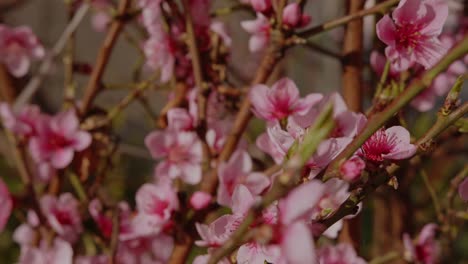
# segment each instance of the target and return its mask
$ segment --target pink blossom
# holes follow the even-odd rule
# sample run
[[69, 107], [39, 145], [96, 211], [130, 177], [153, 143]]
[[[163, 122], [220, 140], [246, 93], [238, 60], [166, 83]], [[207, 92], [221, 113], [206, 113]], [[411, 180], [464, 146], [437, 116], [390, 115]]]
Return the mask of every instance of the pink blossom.
[[148, 68], [155, 71], [158, 70], [160, 71], [160, 82], [168, 82], [171, 78], [173, 76], [175, 64], [175, 48], [172, 40], [164, 32], [158, 35], [160, 36], [151, 35], [149, 39], [144, 42], [143, 46], [143, 50], [145, 54], [146, 58], [146, 64]]
[[340, 172], [343, 178], [344, 179], [348, 181], [353, 181], [357, 179], [358, 179], [361, 174], [361, 173], [365, 168], [365, 163], [362, 159], [357, 156], [354, 156], [348, 160], [343, 163], [340, 167]]
[[36, 229], [39, 225], [39, 219], [37, 215], [34, 211], [28, 209], [26, 222], [17, 227], [14, 232], [12, 237], [15, 242], [19, 244], [23, 247], [33, 246], [34, 242], [35, 241], [36, 241], [37, 236]]
[[105, 31], [112, 19], [109, 13], [109, 12], [112, 7], [111, 3], [107, 0], [92, 0], [91, 3], [94, 10], [94, 12], [91, 18], [91, 23], [93, 27], [94, 31], [101, 32]]
[[201, 179], [201, 164], [203, 153], [202, 145], [197, 135], [193, 132], [176, 132], [168, 131], [164, 132], [156, 131], [147, 135], [145, 139], [145, 143], [154, 159], [165, 158], [157, 165], [156, 172], [159, 177], [163, 177], [167, 176], [172, 179], [179, 178], [190, 184], [197, 184]]
[[438, 263], [438, 259], [440, 254], [440, 247], [438, 241], [435, 240], [435, 235], [438, 228], [436, 224], [430, 223], [432, 224], [426, 224], [421, 231], [415, 243], [414, 243], [406, 232], [403, 236], [403, 242], [405, 249], [404, 256], [406, 260], [419, 263], [426, 264], [431, 264]]
[[0, 177], [0, 232], [4, 231], [5, 226], [7, 223], [12, 211], [13, 207], [13, 202], [9, 191], [8, 188], [2, 179]]
[[[373, 71], [379, 76], [383, 74], [387, 61], [386, 57], [377, 51], [372, 51], [370, 57], [370, 65]], [[393, 64], [390, 64], [390, 66], [388, 74], [388, 78], [395, 79], [399, 77], [400, 73], [401, 72], [397, 70]]]
[[360, 131], [365, 125], [367, 121], [366, 117], [361, 113], [356, 113], [349, 110], [342, 96], [338, 93], [333, 93], [328, 96], [328, 100], [324, 100], [322, 104], [324, 105], [326, 101], [327, 102], [333, 102], [333, 116], [336, 123], [334, 130], [332, 132], [331, 137], [336, 138], [346, 137], [349, 138], [354, 138]]
[[185, 131], [193, 129], [195, 124], [193, 118], [186, 109], [182, 108], [171, 108], [167, 113], [168, 125], [168, 129], [175, 131]]
[[311, 19], [310, 16], [301, 13], [301, 10], [299, 4], [295, 2], [296, 3], [291, 3], [286, 6], [283, 10], [283, 24], [287, 25], [290, 27], [301, 27], [305, 26], [309, 23]]
[[113, 222], [111, 218], [102, 213], [103, 208], [101, 202], [97, 199], [93, 199], [89, 204], [88, 206], [88, 210], [91, 216], [96, 223], [103, 236], [106, 238], [110, 238], [112, 234], [113, 224]]
[[358, 256], [354, 249], [350, 244], [341, 243], [336, 245], [330, 245], [322, 247], [317, 251], [318, 258], [319, 264], [334, 264], [338, 263], [343, 264], [364, 264], [368, 263], [365, 260]]
[[[226, 120], [215, 121], [209, 124], [209, 127], [205, 137], [207, 143], [211, 149], [215, 152], [220, 152], [222, 149], [228, 135], [231, 130], [233, 122], [229, 119], [224, 119]], [[238, 148], [242, 148], [242, 140], [239, 144]]]
[[417, 146], [410, 143], [410, 134], [404, 127], [398, 126], [394, 126], [385, 130], [381, 129], [372, 135], [362, 146], [360, 152], [360, 156], [364, 157], [367, 160], [373, 162], [381, 162], [384, 160], [399, 160], [406, 159], [414, 155], [417, 150]]
[[173, 212], [179, 209], [179, 202], [175, 190], [167, 184], [162, 184], [156, 185], [147, 183], [140, 187], [136, 194], [136, 205], [138, 210], [138, 214], [134, 219], [134, 226], [136, 234], [147, 235], [145, 236], [158, 234], [168, 223], [171, 219]]
[[295, 140], [289, 133], [281, 129], [280, 124], [276, 124], [268, 127], [266, 133], [264, 133], [257, 138], [256, 143], [257, 147], [261, 150], [269, 154], [274, 160], [278, 164], [282, 163], [284, 158], [288, 152], [289, 149], [293, 144]]
[[69, 243], [59, 238], [55, 238], [50, 246], [49, 246], [47, 241], [41, 240], [38, 247], [22, 246], [19, 260], [19, 264], [73, 264], [73, 249]]
[[392, 17], [385, 15], [377, 24], [377, 36], [388, 46], [385, 51], [387, 57], [398, 71], [403, 71], [408, 69], [414, 63], [419, 63], [427, 69], [435, 64], [444, 54], [446, 50], [437, 38], [441, 32], [445, 21], [448, 15], [448, 9], [446, 4], [436, 3], [434, 1], [414, 0], [402, 0], [392, 14]]
[[196, 191], [191, 197], [190, 200], [190, 205], [196, 210], [200, 210], [206, 208], [211, 202], [212, 198], [211, 194], [204, 192], [200, 191]]
[[54, 169], [62, 169], [69, 165], [72, 161], [74, 156], [74, 152], [84, 151], [91, 143], [92, 139], [91, 135], [87, 132], [80, 130], [78, 118], [73, 110], [68, 110], [50, 118], [43, 118], [37, 127], [37, 136], [31, 138], [29, 142], [29, 149], [32, 156], [37, 163], [49, 163]]
[[174, 247], [174, 241], [172, 237], [164, 234], [158, 234], [160, 235], [144, 237], [130, 240], [122, 241], [121, 240], [118, 246], [116, 256], [116, 264], [137, 264], [142, 263], [163, 264], [167, 263], [170, 257]]
[[224, 43], [227, 47], [231, 47], [232, 43], [232, 39], [229, 35], [225, 23], [224, 23], [220, 21], [213, 21], [210, 25], [210, 30], [216, 33], [222, 39]]
[[253, 9], [257, 12], [266, 12], [270, 10], [272, 6], [271, 0], [249, 0], [251, 5], [252, 5]]
[[258, 173], [252, 172], [252, 161], [248, 153], [244, 151], [238, 150], [231, 156], [228, 162], [226, 162], [219, 164], [218, 169], [219, 184], [217, 194], [217, 202], [222, 205], [231, 206], [232, 202], [232, 198], [235, 188], [239, 185], [244, 185], [254, 195], [260, 195], [270, 184], [269, 179], [262, 173]]
[[11, 28], [3, 24], [0, 24], [0, 63], [4, 63], [12, 75], [19, 78], [25, 76], [30, 68], [31, 60], [36, 59], [40, 59], [44, 57], [45, 51], [38, 39], [29, 27], [25, 26], [15, 27], [17, 28]]
[[253, 106], [253, 111], [257, 117], [270, 121], [280, 120], [294, 114], [301, 115], [306, 114], [313, 105], [320, 101], [324, 97], [320, 94], [310, 94], [303, 99], [299, 99], [299, 90], [292, 80], [288, 78], [283, 78], [274, 83], [270, 90], [267, 86], [260, 84], [252, 87], [249, 94], [249, 98]]
[[257, 13], [257, 17], [255, 20], [243, 21], [241, 23], [242, 28], [250, 34], [251, 34], [249, 41], [249, 50], [252, 52], [257, 52], [262, 50], [266, 47], [268, 43], [270, 38], [270, 34], [271, 26], [267, 18], [261, 13]]
[[17, 113], [12, 110], [11, 106], [6, 103], [0, 103], [0, 115], [3, 125], [12, 132], [14, 133], [28, 138], [37, 134], [37, 126], [40, 119], [42, 118], [40, 110], [36, 105], [27, 105]]
[[256, 242], [249, 242], [239, 247], [236, 258], [238, 263], [262, 264], [266, 262], [270, 263], [274, 263], [279, 257], [280, 252], [276, 248], [263, 245]]
[[83, 228], [81, 224], [81, 221], [79, 209], [79, 202], [74, 198], [72, 194], [68, 193], [62, 193], [58, 198], [50, 195], [43, 196], [40, 200], [41, 209], [46, 217], [48, 222], [50, 225], [58, 235], [67, 241], [72, 242], [76, 241], [78, 239], [78, 235], [82, 232]]
[[468, 178], [466, 178], [458, 187], [458, 192], [460, 196], [465, 202], [468, 201]]
[[344, 137], [339, 138], [330, 138], [325, 140], [320, 143], [316, 151], [313, 155], [308, 161], [306, 165], [310, 168], [309, 178], [313, 178], [317, 176], [333, 159], [337, 157], [352, 140], [352, 138]]

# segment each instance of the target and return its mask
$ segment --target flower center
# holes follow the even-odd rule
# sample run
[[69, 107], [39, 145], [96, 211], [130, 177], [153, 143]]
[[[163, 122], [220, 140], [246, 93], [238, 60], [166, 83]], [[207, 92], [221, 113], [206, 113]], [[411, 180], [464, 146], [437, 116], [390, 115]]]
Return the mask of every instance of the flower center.
[[379, 130], [374, 134], [363, 144], [362, 148], [365, 158], [371, 161], [375, 162], [379, 162], [383, 161], [382, 155], [390, 153], [394, 147], [394, 140], [389, 139], [384, 130]]

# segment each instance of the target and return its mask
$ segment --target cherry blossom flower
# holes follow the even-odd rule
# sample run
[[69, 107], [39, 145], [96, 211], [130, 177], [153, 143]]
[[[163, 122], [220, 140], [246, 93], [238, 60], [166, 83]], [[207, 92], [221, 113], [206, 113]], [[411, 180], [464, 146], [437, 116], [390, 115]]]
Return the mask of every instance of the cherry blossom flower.
[[394, 126], [385, 130], [381, 129], [374, 133], [362, 146], [359, 154], [367, 160], [373, 162], [381, 162], [384, 160], [399, 160], [406, 159], [414, 155], [417, 150], [417, 146], [410, 143], [410, 134], [404, 127], [398, 126]]
[[283, 15], [283, 24], [287, 25], [292, 28], [297, 27], [301, 27], [305, 26], [309, 23], [311, 19], [310, 16], [301, 13], [301, 10], [299, 4], [295, 2], [296, 3], [291, 3], [287, 5], [286, 6], [283, 10], [282, 17]]
[[410, 261], [425, 264], [432, 264], [437, 263], [440, 253], [440, 247], [438, 242], [435, 238], [436, 231], [438, 228], [436, 224], [430, 223], [432, 224], [426, 224], [421, 231], [414, 244], [408, 234], [403, 234], [403, 242], [405, 249], [404, 256], [407, 261]]
[[170, 222], [173, 212], [179, 209], [179, 202], [175, 191], [169, 184], [161, 184], [157, 185], [148, 183], [141, 186], [137, 192], [135, 197], [138, 213], [133, 220], [133, 228], [135, 229], [135, 233], [146, 236], [159, 234], [162, 229]]
[[156, 174], [160, 177], [168, 177], [172, 179], [180, 178], [187, 183], [192, 184], [197, 184], [201, 179], [201, 164], [203, 153], [202, 145], [195, 132], [188, 132], [156, 131], [147, 135], [145, 139], [145, 144], [150, 151], [153, 158], [157, 159], [164, 158], [158, 165], [156, 169]]
[[231, 202], [232, 196], [236, 187], [241, 184], [247, 187], [248, 190], [254, 195], [260, 195], [270, 184], [269, 179], [262, 173], [251, 172], [252, 170], [252, 161], [248, 153], [244, 151], [238, 150], [231, 156], [228, 162], [221, 163], [218, 167], [219, 184], [217, 194], [217, 202], [222, 205], [231, 206]]
[[104, 237], [109, 238], [111, 237], [112, 233], [113, 226], [113, 222], [111, 218], [102, 213], [103, 208], [101, 202], [97, 199], [93, 199], [89, 204], [88, 206], [88, 210], [91, 216], [98, 226], [99, 229]]
[[446, 4], [433, 1], [415, 0], [402, 0], [392, 14], [392, 17], [385, 15], [377, 24], [377, 36], [388, 46], [385, 51], [387, 57], [392, 63], [395, 68], [400, 71], [407, 70], [414, 63], [419, 63], [427, 69], [435, 64], [444, 54], [446, 50], [437, 38], [441, 32], [445, 21], [448, 15], [448, 8]]
[[256, 143], [257, 147], [261, 150], [267, 153], [274, 159], [275, 163], [279, 164], [283, 162], [284, 158], [288, 152], [289, 149], [293, 144], [295, 140], [289, 133], [281, 129], [280, 124], [276, 124], [268, 127], [266, 133], [264, 133], [257, 138]]
[[288, 78], [283, 78], [274, 83], [270, 90], [267, 86], [260, 84], [252, 87], [249, 93], [249, 98], [253, 106], [253, 111], [256, 116], [268, 121], [273, 121], [280, 120], [294, 114], [301, 115], [306, 114], [313, 105], [320, 101], [324, 97], [320, 94], [310, 94], [301, 100], [299, 97], [299, 90], [292, 80]]
[[80, 130], [78, 118], [73, 110], [67, 110], [69, 111], [62, 112], [50, 118], [42, 118], [37, 127], [37, 136], [32, 137], [29, 142], [29, 149], [32, 156], [37, 163], [47, 163], [56, 169], [62, 169], [69, 165], [72, 161], [74, 156], [74, 152], [82, 151], [85, 149], [91, 144], [92, 138], [88, 132]]
[[36, 59], [40, 59], [44, 57], [45, 51], [38, 39], [29, 27], [23, 26], [12, 28], [0, 23], [0, 63], [4, 64], [12, 75], [19, 78], [25, 76], [30, 68], [31, 60]]
[[365, 163], [361, 158], [357, 156], [353, 156], [353, 157], [343, 163], [340, 167], [340, 172], [343, 178], [344, 179], [348, 181], [353, 181], [357, 179], [361, 174], [365, 167]]
[[460, 196], [465, 202], [468, 201], [468, 178], [466, 178], [458, 187], [458, 192]]
[[172, 40], [167, 36], [161, 33], [160, 36], [152, 35], [143, 45], [143, 50], [145, 54], [146, 58], [146, 64], [149, 69], [154, 70], [160, 70], [160, 82], [168, 82], [173, 75], [174, 71], [175, 63], [175, 48]]
[[5, 226], [7, 223], [12, 211], [13, 207], [13, 202], [9, 191], [8, 188], [2, 179], [0, 177], [0, 232], [4, 231]]
[[264, 264], [265, 262], [272, 263], [276, 263], [280, 256], [279, 257], [280, 252], [277, 248], [273, 247], [269, 247], [256, 242], [249, 242], [239, 247], [236, 258], [238, 263]]
[[341, 244], [324, 246], [317, 250], [318, 260], [319, 264], [333, 264], [337, 263], [344, 264], [364, 264], [368, 263], [365, 260], [358, 256], [353, 247], [349, 244], [343, 243], [339, 243]]
[[34, 246], [33, 245], [35, 240], [36, 242], [36, 237], [37, 239], [35, 227], [36, 229], [39, 225], [39, 219], [37, 215], [34, 211], [28, 209], [26, 222], [23, 223], [15, 229], [15, 230], [12, 237], [14, 241], [20, 245], [22, 247]]
[[309, 178], [313, 178], [317, 176], [333, 159], [337, 157], [352, 140], [352, 138], [343, 137], [339, 138], [330, 138], [323, 141], [318, 146], [316, 151], [311, 158], [307, 161], [306, 165], [310, 168]]
[[251, 34], [249, 41], [249, 48], [250, 52], [258, 52], [264, 49], [267, 45], [269, 41], [270, 37], [271, 26], [267, 18], [261, 13], [257, 13], [257, 17], [255, 20], [243, 21], [241, 23], [242, 28], [250, 34]]
[[270, 10], [272, 6], [271, 0], [249, 0], [249, 1], [253, 8], [256, 12], [262, 12], [262, 13], [266, 12]]
[[79, 208], [79, 202], [75, 199], [71, 193], [62, 193], [58, 198], [50, 195], [43, 196], [40, 200], [41, 209], [46, 217], [50, 225], [54, 230], [57, 234], [67, 241], [72, 242], [76, 241], [83, 228], [82, 228], [80, 215]]
[[195, 124], [194, 125], [194, 120], [193, 118], [186, 109], [182, 108], [171, 108], [167, 113], [168, 124], [168, 128], [169, 130], [178, 131], [187, 131], [193, 129]]
[[12, 110], [11, 106], [6, 103], [0, 103], [0, 116], [3, 124], [6, 128], [14, 133], [28, 138], [37, 134], [37, 126], [39, 121], [42, 117], [39, 107], [35, 105], [28, 105], [23, 108], [17, 114]]
[[190, 201], [190, 205], [196, 210], [200, 210], [207, 207], [211, 202], [212, 198], [211, 194], [205, 192], [199, 191], [197, 191], [191, 196]]
[[117, 249], [116, 258], [116, 264], [141, 263], [148, 263], [161, 264], [168, 263], [170, 257], [174, 247], [174, 241], [172, 237], [165, 234], [158, 234], [160, 235], [144, 237], [125, 241], [120, 241]]
[[18, 264], [73, 264], [73, 249], [69, 243], [59, 238], [55, 238], [50, 246], [49, 246], [47, 241], [41, 240], [38, 247], [33, 247], [25, 246], [21, 247], [21, 251], [19, 260]]

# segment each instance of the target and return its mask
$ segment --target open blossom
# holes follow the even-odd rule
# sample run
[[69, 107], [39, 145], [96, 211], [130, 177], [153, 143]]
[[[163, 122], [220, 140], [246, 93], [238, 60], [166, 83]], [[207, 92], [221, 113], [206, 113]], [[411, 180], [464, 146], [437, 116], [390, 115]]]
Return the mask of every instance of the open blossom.
[[42, 119], [37, 127], [37, 135], [31, 138], [29, 142], [29, 149], [34, 160], [38, 163], [45, 163], [49, 164], [56, 169], [62, 169], [69, 165], [72, 161], [74, 156], [74, 152], [82, 151], [90, 145], [92, 140], [90, 133], [80, 130], [79, 125], [79, 121], [74, 110], [69, 110], [48, 118], [42, 118]]
[[67, 241], [72, 242], [76, 241], [83, 228], [81, 224], [81, 221], [79, 209], [79, 202], [74, 198], [72, 194], [68, 193], [62, 193], [58, 198], [50, 195], [46, 195], [42, 197], [40, 201], [41, 209], [46, 217], [50, 225], [58, 235]]
[[249, 94], [249, 98], [253, 106], [253, 111], [257, 117], [270, 121], [280, 120], [294, 114], [301, 115], [306, 114], [313, 105], [320, 101], [324, 97], [320, 94], [311, 94], [300, 100], [299, 90], [293, 81], [288, 78], [283, 78], [274, 83], [270, 90], [266, 85], [259, 84], [252, 87]]
[[377, 24], [377, 36], [388, 46], [385, 51], [387, 57], [398, 71], [403, 71], [411, 67], [413, 63], [418, 63], [427, 68], [433, 66], [444, 54], [446, 50], [437, 38], [441, 32], [445, 21], [448, 15], [448, 8], [445, 3], [428, 0], [402, 0], [392, 14], [392, 17], [385, 15]]
[[432, 223], [424, 226], [415, 242], [412, 241], [408, 234], [405, 233], [403, 236], [403, 242], [405, 249], [404, 256], [406, 260], [419, 263], [426, 264], [431, 264], [438, 263], [438, 259], [440, 254], [440, 247], [438, 242], [435, 237], [438, 226]]
[[317, 250], [318, 260], [319, 264], [334, 264], [338, 263], [343, 264], [364, 264], [368, 263], [365, 260], [358, 256], [353, 247], [349, 244], [343, 243], [335, 245], [328, 245], [321, 248]]
[[266, 132], [259, 136], [256, 141], [256, 144], [259, 149], [269, 154], [274, 160], [278, 164], [282, 163], [284, 158], [288, 152], [289, 149], [293, 144], [295, 140], [289, 133], [281, 129], [280, 124], [276, 124], [268, 127]]
[[399, 160], [406, 159], [414, 155], [417, 150], [417, 146], [410, 143], [410, 134], [404, 127], [398, 126], [394, 126], [385, 130], [381, 129], [374, 133], [362, 146], [360, 152], [360, 156], [371, 162], [381, 162], [384, 160]]
[[39, 121], [42, 117], [39, 107], [35, 105], [28, 105], [24, 107], [17, 113], [12, 110], [11, 106], [6, 103], [0, 103], [0, 115], [2, 123], [5, 127], [14, 133], [22, 136], [27, 137], [35, 136], [37, 132], [37, 125]]
[[45, 50], [29, 27], [23, 26], [12, 28], [2, 24], [0, 24], [0, 63], [4, 64], [12, 75], [16, 77], [22, 77], [27, 74], [31, 64], [31, 60], [44, 58]]
[[458, 192], [460, 196], [464, 201], [468, 201], [468, 178], [467, 178], [459, 185], [458, 190]]
[[160, 177], [168, 177], [172, 179], [179, 178], [188, 183], [193, 184], [197, 184], [201, 179], [201, 164], [203, 153], [202, 145], [195, 132], [190, 132], [156, 131], [147, 135], [145, 139], [145, 143], [148, 149], [150, 150], [152, 157], [156, 159], [163, 158], [156, 168], [156, 174]]
[[218, 170], [219, 183], [217, 201], [220, 205], [230, 206], [233, 194], [236, 187], [241, 184], [247, 187], [248, 190], [254, 195], [260, 195], [270, 184], [269, 179], [262, 173], [252, 172], [252, 161], [248, 153], [244, 151], [238, 150], [233, 154], [228, 162], [222, 163], [219, 165]]
[[7, 223], [12, 211], [13, 207], [13, 201], [12, 201], [10, 193], [6, 185], [2, 179], [0, 177], [0, 233], [5, 227], [6, 223]]
[[306, 165], [310, 169], [309, 178], [313, 178], [317, 176], [331, 161], [339, 155], [352, 140], [352, 138], [344, 137], [339, 138], [330, 138], [323, 141], [318, 146], [316, 151], [312, 157], [308, 160]]
[[136, 194], [136, 202], [138, 213], [134, 220], [134, 224], [135, 232], [142, 235], [153, 235], [157, 234], [170, 222], [173, 212], [179, 209], [179, 202], [175, 190], [168, 184], [160, 184], [156, 185], [147, 183], [140, 187]]
[[21, 247], [21, 251], [18, 264], [73, 264], [73, 249], [69, 243], [59, 238], [55, 238], [49, 246], [49, 241], [41, 240], [38, 247], [24, 246]]
[[243, 21], [241, 23], [242, 28], [250, 34], [251, 34], [249, 41], [249, 50], [252, 52], [257, 52], [263, 50], [267, 45], [269, 41], [270, 37], [271, 26], [267, 18], [261, 13], [257, 13], [257, 17], [255, 20]]
[[135, 239], [131, 240], [121, 241], [118, 246], [115, 259], [117, 264], [147, 263], [162, 264], [167, 263], [170, 257], [174, 247], [174, 240], [172, 237], [165, 234], [160, 234], [153, 236], [142, 237]]

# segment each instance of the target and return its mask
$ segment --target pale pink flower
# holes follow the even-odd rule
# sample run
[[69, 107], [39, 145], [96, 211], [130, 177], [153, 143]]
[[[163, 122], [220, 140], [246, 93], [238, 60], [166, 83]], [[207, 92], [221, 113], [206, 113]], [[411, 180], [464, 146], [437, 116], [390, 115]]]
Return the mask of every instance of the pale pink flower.
[[173, 76], [176, 58], [175, 57], [175, 47], [173, 41], [164, 32], [158, 35], [160, 36], [151, 35], [149, 39], [144, 42], [143, 46], [143, 50], [145, 54], [146, 58], [146, 66], [150, 69], [155, 71], [158, 70], [160, 71], [160, 81], [164, 83], [169, 81]]
[[36, 240], [37, 236], [36, 229], [39, 225], [40, 222], [38, 217], [36, 213], [32, 210], [28, 210], [26, 222], [17, 227], [14, 232], [12, 237], [14, 242], [19, 243], [21, 247], [25, 247], [32, 246]]
[[465, 202], [468, 201], [468, 178], [466, 178], [458, 187], [458, 192], [460, 196]]
[[362, 146], [359, 154], [367, 160], [373, 162], [381, 162], [384, 160], [399, 160], [406, 159], [414, 155], [417, 150], [417, 146], [410, 143], [410, 134], [403, 126], [394, 126], [385, 130], [381, 129], [374, 133]]
[[405, 249], [404, 256], [407, 261], [415, 262], [425, 264], [433, 264], [438, 263], [438, 259], [440, 255], [440, 246], [438, 242], [435, 238], [436, 232], [438, 228], [436, 224], [431, 223], [425, 225], [418, 236], [417, 240], [413, 244], [413, 242], [407, 233], [403, 234], [403, 242]]
[[116, 256], [116, 264], [144, 264], [148, 263], [155, 264], [164, 264], [168, 262], [174, 247], [174, 240], [170, 235], [160, 234], [156, 236], [143, 237], [131, 240], [121, 241], [118, 246]]
[[50, 246], [48, 242], [44, 240], [40, 240], [39, 247], [22, 246], [18, 264], [73, 264], [73, 249], [69, 243], [59, 238], [55, 238]]
[[294, 2], [287, 5], [283, 10], [283, 15], [282, 13], [283, 19], [283, 24], [287, 25], [292, 28], [297, 27], [301, 27], [305, 26], [309, 23], [311, 19], [309, 15], [302, 14], [300, 7], [298, 3]]
[[[220, 152], [222, 149], [225, 143], [226, 139], [230, 132], [233, 124], [233, 121], [229, 119], [224, 119], [226, 120], [222, 120], [211, 122], [209, 125], [208, 132], [207, 130], [205, 138], [208, 145], [214, 152]], [[243, 147], [241, 145], [242, 141], [238, 144], [238, 148], [239, 148]]]
[[167, 112], [168, 128], [169, 130], [180, 131], [185, 131], [193, 129], [195, 124], [194, 125], [194, 120], [187, 110], [188, 109], [180, 108], [172, 108]]
[[330, 138], [323, 141], [318, 146], [316, 151], [308, 161], [306, 165], [310, 168], [309, 178], [313, 178], [317, 176], [331, 161], [339, 155], [352, 140], [352, 138], [344, 137], [338, 138]]
[[29, 150], [34, 160], [38, 163], [49, 163], [54, 169], [62, 169], [69, 165], [72, 162], [75, 152], [80, 152], [87, 148], [91, 143], [92, 139], [91, 134], [79, 129], [79, 121], [74, 111], [69, 109], [68, 111], [62, 112], [50, 118], [43, 118], [37, 126], [37, 135], [31, 138], [29, 142]]
[[36, 135], [37, 131], [37, 127], [38, 123], [42, 117], [39, 107], [35, 105], [28, 105], [23, 108], [17, 113], [14, 112], [9, 104], [5, 103], [0, 103], [0, 115], [2, 123], [7, 129], [14, 133], [28, 138]]
[[318, 260], [320, 264], [334, 264], [338, 263], [343, 264], [364, 264], [368, 263], [365, 260], [358, 256], [353, 247], [349, 244], [343, 243], [335, 245], [328, 245], [321, 248], [317, 250]]
[[264, 264], [266, 262], [271, 263], [275, 263], [276, 260], [279, 259], [279, 254], [280, 254], [279, 250], [274, 247], [270, 247], [260, 244], [256, 242], [249, 242], [239, 247], [236, 258], [238, 263], [260, 264]]
[[79, 208], [79, 202], [75, 199], [71, 193], [63, 193], [58, 198], [50, 195], [41, 196], [40, 203], [41, 209], [46, 217], [49, 224], [56, 233], [65, 240], [71, 242], [75, 242], [78, 238], [78, 236], [83, 230], [81, 223]]
[[7, 223], [12, 211], [13, 207], [13, 202], [9, 191], [8, 188], [2, 179], [0, 177], [0, 232], [4, 231], [5, 226]]
[[357, 179], [358, 179], [361, 174], [361, 173], [365, 168], [366, 164], [365, 163], [361, 158], [357, 156], [353, 156], [353, 157], [343, 163], [340, 167], [340, 172], [343, 178], [344, 179], [348, 181], [353, 181]]
[[271, 0], [249, 0], [249, 1], [253, 8], [256, 12], [266, 12], [270, 10], [272, 6]]
[[191, 196], [190, 201], [190, 205], [196, 210], [200, 210], [206, 208], [211, 202], [212, 198], [211, 194], [201, 191], [197, 191]]
[[148, 183], [141, 186], [137, 192], [135, 197], [138, 213], [133, 220], [135, 233], [146, 236], [159, 234], [162, 229], [170, 222], [173, 212], [179, 209], [179, 201], [175, 190], [169, 184], [161, 184], [157, 185]]
[[331, 134], [331, 137], [336, 138], [346, 137], [349, 138], [354, 138], [366, 124], [367, 118], [361, 113], [356, 113], [349, 110], [342, 96], [338, 93], [333, 93], [327, 97], [329, 99], [322, 102], [323, 106], [326, 102], [332, 102], [333, 106], [333, 116], [336, 123], [334, 129]]
[[312, 106], [320, 101], [324, 97], [320, 94], [310, 94], [300, 100], [299, 90], [293, 81], [288, 78], [283, 78], [274, 83], [270, 90], [266, 85], [259, 84], [252, 87], [249, 93], [249, 98], [252, 103], [254, 114], [258, 117], [268, 121], [274, 121], [283, 119], [291, 115], [303, 115], [307, 113]]
[[219, 163], [218, 170], [219, 184], [217, 194], [217, 202], [222, 205], [231, 206], [232, 202], [232, 198], [234, 191], [238, 185], [243, 185], [254, 195], [260, 195], [270, 184], [269, 179], [262, 173], [252, 172], [252, 161], [247, 151], [237, 150], [232, 155], [228, 162]]
[[419, 63], [427, 69], [435, 64], [444, 54], [446, 49], [436, 37], [441, 33], [445, 21], [448, 15], [448, 8], [446, 4], [427, 0], [402, 0], [392, 14], [392, 17], [385, 15], [377, 24], [377, 36], [388, 46], [385, 51], [387, 57], [392, 63], [395, 68], [400, 71], [407, 70], [414, 63]]
[[26, 75], [30, 67], [31, 60], [36, 59], [40, 59], [44, 57], [45, 51], [38, 39], [29, 27], [25, 26], [15, 27], [17, 28], [11, 28], [3, 24], [0, 24], [0, 63], [3, 63], [8, 69], [11, 74], [16, 77], [22, 77]]
[[292, 146], [295, 140], [289, 133], [281, 129], [280, 124], [276, 124], [271, 126], [267, 127], [267, 131], [259, 136], [256, 141], [256, 144], [259, 149], [269, 154], [274, 160], [278, 164], [282, 163], [291, 146]]
[[190, 132], [156, 131], [147, 135], [145, 139], [145, 144], [150, 151], [153, 158], [158, 159], [163, 158], [156, 168], [156, 172], [159, 177], [168, 177], [172, 179], [179, 178], [190, 184], [197, 184], [201, 179], [201, 164], [203, 153], [202, 145], [195, 132]]
[[252, 52], [257, 52], [263, 50], [267, 45], [269, 41], [270, 37], [271, 25], [267, 18], [261, 13], [257, 13], [257, 17], [255, 20], [243, 21], [241, 23], [242, 28], [250, 34], [251, 34], [249, 41], [249, 50]]

